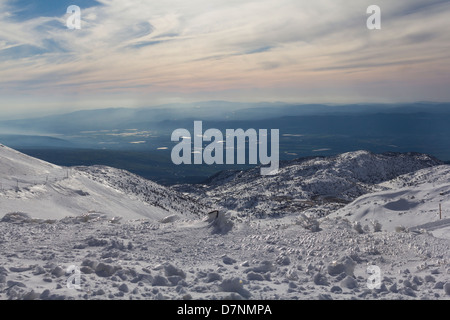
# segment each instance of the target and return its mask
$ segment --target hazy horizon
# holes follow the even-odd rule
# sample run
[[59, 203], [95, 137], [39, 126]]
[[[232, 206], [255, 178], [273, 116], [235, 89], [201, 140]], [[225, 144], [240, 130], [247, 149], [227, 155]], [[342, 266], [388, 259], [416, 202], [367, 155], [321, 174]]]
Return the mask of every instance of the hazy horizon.
[[[322, 103], [316, 102], [312, 103], [302, 102], [270, 101], [245, 102], [239, 101], [215, 100], [201, 100], [203, 101], [183, 102], [158, 104], [143, 106], [119, 106], [111, 107], [107, 106], [73, 108], [69, 107], [54, 109], [41, 109], [33, 111], [31, 110], [26, 111], [6, 110], [0, 109], [0, 116], [2, 121], [9, 121], [30, 119], [72, 114], [72, 113], [107, 110], [152, 110], [164, 109], [175, 110], [191, 110], [196, 108], [208, 108], [205, 104], [223, 103], [231, 105], [236, 105], [236, 110], [242, 110], [246, 109], [259, 108], [264, 105], [270, 105], [266, 108], [275, 107], [289, 107], [289, 106], [301, 108], [307, 106], [324, 106], [332, 108], [346, 107], [350, 106], [358, 107], [383, 106], [387, 108], [395, 108], [399, 106], [413, 106], [418, 104], [422, 104], [431, 106], [436, 105], [450, 105], [450, 101], [419, 101], [405, 102], [387, 103], [368, 101], [364, 101], [352, 103]], [[203, 105], [200, 107], [194, 105]]]

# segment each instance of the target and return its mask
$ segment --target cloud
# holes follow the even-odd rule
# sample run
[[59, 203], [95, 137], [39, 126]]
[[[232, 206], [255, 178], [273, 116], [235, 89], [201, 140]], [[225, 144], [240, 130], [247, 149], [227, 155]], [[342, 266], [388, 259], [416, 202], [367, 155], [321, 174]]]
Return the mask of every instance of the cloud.
[[[64, 26], [68, 16], [60, 3], [58, 9], [32, 10], [22, 14], [15, 1], [0, 1], [0, 95], [37, 95], [86, 96], [124, 93], [128, 97], [158, 94], [203, 94], [207, 92], [230, 92], [238, 90], [266, 89], [279, 90], [300, 87], [299, 98], [306, 91], [316, 91], [322, 84], [324, 94], [334, 94], [333, 86], [345, 92], [352, 92], [356, 85], [384, 82], [390, 86], [400, 83], [403, 88], [408, 81], [418, 81], [413, 77], [423, 77], [425, 86], [433, 82], [449, 83], [448, 71], [449, 65], [448, 45], [450, 41], [448, 16], [450, 9], [449, 1], [400, 0], [396, 1], [379, 0], [377, 4], [382, 8], [382, 30], [371, 31], [366, 28], [366, 9], [372, 2], [364, 0], [319, 0], [315, 1], [279, 0], [238, 1], [234, 0], [151, 1], [137, 0], [126, 1], [112, 0], [82, 1], [82, 30], [69, 30]], [[384, 94], [381, 87], [378, 94]]]

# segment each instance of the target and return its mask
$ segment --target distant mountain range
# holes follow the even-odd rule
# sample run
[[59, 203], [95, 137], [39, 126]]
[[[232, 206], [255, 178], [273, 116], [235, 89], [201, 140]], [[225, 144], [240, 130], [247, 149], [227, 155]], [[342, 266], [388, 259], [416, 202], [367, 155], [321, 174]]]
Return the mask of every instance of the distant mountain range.
[[0, 121], [0, 133], [29, 133], [33, 135], [37, 133], [52, 135], [57, 134], [77, 134], [84, 131], [137, 129], [141, 130], [164, 129], [166, 123], [179, 124], [195, 120], [229, 122], [234, 121], [256, 121], [295, 116], [331, 115], [382, 114], [411, 114], [422, 113], [450, 115], [450, 103], [441, 103], [423, 102], [404, 104], [363, 104], [341, 105], [306, 104], [291, 104], [279, 102], [267, 103], [241, 103], [221, 101], [210, 101], [186, 104], [170, 104], [147, 108], [111, 108], [91, 110], [85, 110], [36, 118], [29, 118], [14, 120], [6, 120]]

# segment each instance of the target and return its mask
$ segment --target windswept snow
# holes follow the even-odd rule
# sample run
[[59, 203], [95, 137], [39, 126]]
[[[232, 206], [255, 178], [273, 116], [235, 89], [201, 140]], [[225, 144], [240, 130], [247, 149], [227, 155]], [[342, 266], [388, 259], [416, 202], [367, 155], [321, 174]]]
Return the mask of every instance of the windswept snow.
[[[326, 299], [450, 299], [450, 238], [449, 196], [450, 168], [432, 157], [418, 154], [395, 154], [375, 155], [364, 151], [344, 154], [336, 157], [304, 159], [283, 164], [279, 177], [261, 177], [256, 170], [220, 173], [204, 186], [181, 186], [166, 188], [125, 171], [102, 166], [63, 168], [34, 159], [3, 146], [0, 150], [0, 180], [4, 181], [0, 196], [0, 299]], [[443, 220], [438, 217], [439, 202], [443, 210]]]
[[[439, 232], [439, 229], [449, 227], [448, 220], [450, 217], [450, 166], [446, 165], [442, 165], [416, 171], [416, 172], [403, 175], [378, 185], [389, 190], [376, 192], [364, 195], [358, 198], [350, 204], [330, 215], [330, 217], [341, 216], [353, 221], [358, 221], [364, 224], [370, 224], [371, 221], [378, 220], [381, 225], [383, 230], [393, 231], [402, 227], [417, 231], [424, 230], [432, 231], [437, 236], [450, 238], [450, 234]], [[441, 209], [442, 221], [440, 216], [439, 205], [441, 205]]]
[[414, 153], [401, 154], [397, 153], [375, 154], [365, 151], [358, 151], [341, 154], [335, 157], [319, 157], [302, 159], [281, 163], [279, 173], [273, 176], [260, 176], [258, 168], [241, 172], [237, 171], [226, 171], [213, 176], [205, 185], [191, 186], [176, 186], [175, 189], [196, 196], [204, 201], [231, 210], [239, 211], [243, 215], [249, 214], [262, 217], [283, 215], [291, 213], [296, 213], [309, 210], [316, 211], [317, 205], [320, 205], [320, 214], [325, 215], [343, 206], [358, 197], [370, 192], [385, 190], [389, 188], [379, 183], [393, 179], [401, 175], [441, 164], [443, 163], [430, 156]]
[[[206, 219], [176, 221], [172, 223], [151, 222], [146, 219], [114, 223], [109, 220], [98, 218], [81, 220], [73, 218], [52, 222], [35, 221], [31, 220], [0, 222], [0, 250], [2, 254], [0, 272], [0, 299], [239, 299], [450, 299], [443, 286], [449, 281], [450, 263], [449, 241], [425, 234], [384, 232], [357, 233], [348, 221], [325, 219], [321, 224], [322, 232], [311, 232], [293, 221], [268, 219], [248, 222], [234, 221], [233, 228], [218, 234]], [[380, 285], [375, 288], [368, 288], [368, 267], [374, 265], [380, 268]], [[80, 270], [80, 285], [79, 289], [67, 286], [71, 273], [66, 272], [73, 265]]]
[[66, 175], [66, 171], [61, 167], [49, 163], [26, 155], [17, 151], [0, 144], [0, 165], [1, 189], [11, 189], [17, 187], [17, 185], [23, 185], [42, 184], [46, 182], [49, 178], [55, 180], [60, 180]]
[[77, 216], [89, 213], [99, 213], [109, 217], [115, 216], [130, 219], [148, 218], [158, 220], [175, 213], [185, 217], [191, 217], [209, 209], [204, 206], [198, 205], [180, 194], [122, 170], [107, 167], [75, 168], [65, 168], [53, 165], [30, 157], [2, 145], [0, 149], [0, 182], [3, 186], [0, 190], [0, 217], [6, 214], [16, 212], [23, 212], [34, 218], [47, 219], [61, 219], [67, 216]]

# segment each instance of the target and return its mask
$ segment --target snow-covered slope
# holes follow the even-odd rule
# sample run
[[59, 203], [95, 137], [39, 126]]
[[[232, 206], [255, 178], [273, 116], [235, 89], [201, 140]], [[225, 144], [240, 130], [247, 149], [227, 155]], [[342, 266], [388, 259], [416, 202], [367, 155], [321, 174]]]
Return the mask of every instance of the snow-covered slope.
[[[450, 165], [442, 165], [416, 171], [379, 184], [379, 186], [388, 190], [363, 195], [350, 204], [330, 215], [330, 217], [344, 217], [352, 221], [358, 221], [363, 225], [369, 225], [371, 221], [378, 220], [383, 229], [391, 231], [403, 227], [413, 230], [418, 230], [422, 229], [429, 230], [441, 237], [450, 237]], [[439, 206], [441, 206], [441, 220]]]
[[34, 183], [45, 183], [46, 179], [49, 177], [53, 179], [61, 179], [66, 175], [66, 171], [61, 167], [49, 163], [26, 155], [17, 151], [0, 144], [0, 176], [1, 178], [0, 182], [3, 189], [9, 189], [18, 185]]
[[398, 176], [421, 169], [442, 164], [439, 160], [427, 155], [415, 153], [395, 153], [375, 154], [365, 151], [357, 151], [342, 154], [334, 157], [321, 157], [301, 159], [282, 163], [278, 174], [273, 176], [261, 176], [258, 168], [240, 172], [232, 171], [222, 172], [213, 177], [205, 184], [194, 187], [176, 186], [176, 190], [187, 192], [230, 210], [235, 210], [244, 214], [263, 216], [296, 213], [307, 210], [312, 211], [319, 205], [318, 214], [325, 215], [341, 207], [366, 193], [388, 189], [379, 183], [390, 180]]
[[50, 219], [59, 219], [69, 216], [77, 216], [90, 213], [99, 213], [111, 217], [121, 217], [127, 219], [137, 219], [142, 218], [161, 219], [169, 215], [175, 214], [186, 217], [195, 216], [206, 209], [180, 194], [122, 170], [104, 167], [85, 168], [63, 168], [28, 156], [2, 145], [0, 149], [0, 217], [13, 212], [20, 212], [28, 214], [31, 218]]
[[[417, 154], [398, 154], [376, 155], [365, 152], [348, 153], [334, 158], [317, 158], [284, 163], [278, 177], [261, 177], [258, 170], [216, 175], [209, 184], [195, 189], [199, 198], [207, 197], [208, 202], [239, 209], [242, 213], [222, 210], [202, 215], [208, 208], [173, 191], [125, 171], [103, 166], [67, 168], [58, 167], [26, 156], [6, 147], [0, 147], [0, 180], [4, 182], [0, 195], [0, 299], [204, 299], [209, 300], [230, 299], [435, 299], [448, 300], [450, 296], [450, 240], [441, 235], [448, 233], [443, 222], [432, 219], [437, 203], [442, 201], [444, 215], [449, 202], [449, 185], [450, 169], [431, 157]], [[373, 208], [379, 208], [396, 218], [412, 220], [430, 232], [394, 232], [386, 229], [387, 221]], [[331, 211], [331, 205], [341, 207], [358, 196], [362, 196], [338, 212], [315, 221], [314, 228], [310, 228], [298, 213], [302, 211]], [[356, 229], [350, 220], [368, 223], [372, 215], [384, 224], [381, 231]], [[254, 212], [272, 213], [293, 212], [276, 219], [243, 219], [239, 215]], [[374, 287], [368, 267], [379, 269], [378, 283]], [[39, 219], [31, 219], [22, 214], [7, 214], [19, 211]]]
[[211, 209], [198, 201], [184, 196], [180, 193], [169, 189], [156, 183], [124, 170], [103, 166], [91, 166], [89, 167], [75, 167], [76, 170], [87, 174], [89, 178], [105, 186], [115, 189], [120, 190], [132, 198], [173, 213], [193, 214], [194, 216], [211, 211]]

